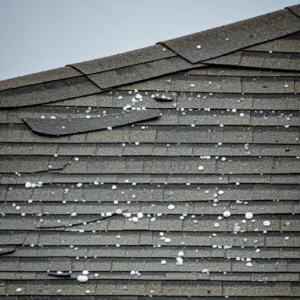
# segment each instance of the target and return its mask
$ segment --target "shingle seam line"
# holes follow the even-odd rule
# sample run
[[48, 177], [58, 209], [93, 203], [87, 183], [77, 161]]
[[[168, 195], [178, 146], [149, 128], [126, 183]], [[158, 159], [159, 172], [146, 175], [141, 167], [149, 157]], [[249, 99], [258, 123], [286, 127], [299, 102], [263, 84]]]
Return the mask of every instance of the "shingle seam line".
[[292, 13], [297, 17], [300, 19], [300, 15], [299, 15], [296, 13], [291, 9], [289, 8], [291, 7], [287, 7], [284, 9], [286, 9]]
[[103, 89], [98, 85], [88, 76], [80, 70], [72, 65], [66, 65], [66, 67], [70, 67], [72, 68], [81, 74], [90, 82], [95, 86], [101, 91], [105, 90]]

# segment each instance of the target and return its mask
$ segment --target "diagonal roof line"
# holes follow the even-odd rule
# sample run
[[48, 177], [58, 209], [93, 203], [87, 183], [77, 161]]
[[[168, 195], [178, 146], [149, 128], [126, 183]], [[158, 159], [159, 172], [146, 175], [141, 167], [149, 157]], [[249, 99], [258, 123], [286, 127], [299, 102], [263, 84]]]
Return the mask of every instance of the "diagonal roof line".
[[296, 5], [291, 7], [237, 22], [188, 35], [158, 43], [167, 47], [191, 63], [198, 63], [210, 59], [222, 56], [242, 49], [248, 47], [280, 38], [294, 33], [300, 30], [300, 5]]
[[88, 76], [85, 74], [79, 69], [72, 65], [66, 65], [66, 67], [70, 67], [79, 72], [80, 73], [95, 86], [101, 90], [102, 90], [102, 88]]
[[[260, 16], [185, 36], [162, 42], [152, 46], [102, 58], [69, 65], [65, 67], [5, 80], [0, 82], [0, 108], [8, 108], [37, 105], [70, 99], [80, 96], [85, 96], [110, 90], [117, 87], [152, 79], [196, 68], [208, 66], [212, 64], [221, 65], [241, 66], [248, 67], [247, 61], [244, 65], [241, 61], [243, 54], [241, 50], [246, 50], [250, 47], [282, 38], [300, 31], [300, 4]], [[64, 87], [65, 95], [55, 93], [54, 85]], [[252, 68], [261, 67], [266, 68], [257, 61], [251, 64]], [[296, 63], [286, 70], [300, 71]], [[294, 47], [296, 52], [294, 61], [298, 60], [298, 47], [295, 43]], [[264, 49], [268, 49], [269, 45], [265, 45]], [[75, 88], [78, 84], [82, 89]], [[284, 70], [282, 64], [279, 69]]]
[[288, 7], [284, 8], [287, 9], [297, 16], [298, 17], [300, 18], [300, 5], [296, 5]]

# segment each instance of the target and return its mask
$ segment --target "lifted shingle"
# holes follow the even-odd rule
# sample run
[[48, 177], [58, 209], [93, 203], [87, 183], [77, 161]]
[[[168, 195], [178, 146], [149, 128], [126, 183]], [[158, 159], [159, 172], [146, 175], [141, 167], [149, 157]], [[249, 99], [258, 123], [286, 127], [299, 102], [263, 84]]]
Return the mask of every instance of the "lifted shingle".
[[41, 134], [53, 136], [57, 136], [74, 134], [99, 130], [107, 129], [111, 130], [113, 128], [127, 125], [142, 121], [157, 118], [161, 116], [159, 110], [142, 110], [112, 115], [102, 115], [104, 116], [89, 119], [87, 118], [59, 119], [35, 119], [29, 118], [23, 119], [33, 131]]

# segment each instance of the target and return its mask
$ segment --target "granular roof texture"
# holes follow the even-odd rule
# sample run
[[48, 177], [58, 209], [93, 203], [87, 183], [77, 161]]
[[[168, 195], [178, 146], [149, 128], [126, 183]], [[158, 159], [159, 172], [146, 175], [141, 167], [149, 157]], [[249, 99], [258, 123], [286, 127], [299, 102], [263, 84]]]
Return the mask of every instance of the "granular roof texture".
[[153, 46], [105, 58], [79, 63], [61, 68], [11, 79], [0, 82], [0, 297], [11, 300], [106, 299], [142, 300], [147, 299], [211, 299], [274, 300], [299, 299], [300, 295], [300, 141], [300, 5], [233, 24], [160, 43]]

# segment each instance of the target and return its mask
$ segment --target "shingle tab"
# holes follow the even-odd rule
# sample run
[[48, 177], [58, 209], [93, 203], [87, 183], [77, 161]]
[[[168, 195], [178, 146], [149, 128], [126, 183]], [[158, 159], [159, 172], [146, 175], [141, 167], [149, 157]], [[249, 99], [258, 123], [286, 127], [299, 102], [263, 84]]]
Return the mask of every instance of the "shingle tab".
[[85, 74], [89, 74], [103, 72], [126, 67], [139, 64], [162, 59], [176, 56], [176, 54], [167, 48], [160, 45], [152, 46], [111, 56], [99, 59], [92, 60], [79, 63], [72, 64], [75, 68], [79, 70]]
[[[192, 68], [194, 66], [185, 60], [178, 56], [172, 57], [136, 65], [131, 66], [119, 69], [112, 70], [100, 73], [93, 74], [88, 76], [90, 79], [103, 89], [105, 89], [128, 84], [161, 76]], [[200, 64], [196, 66], [202, 66]]]
[[69, 157], [50, 159], [50, 157], [40, 157], [28, 156], [24, 157], [20, 156], [2, 156], [0, 159], [0, 168], [3, 173], [13, 173], [17, 172], [24, 173], [47, 172], [51, 171], [60, 170], [62, 169], [69, 163], [70, 159]]
[[259, 51], [270, 52], [268, 51], [277, 52], [291, 52], [291, 53], [295, 52], [299, 52], [300, 46], [300, 38], [298, 34], [294, 34], [289, 36], [271, 41], [247, 48], [246, 49], [246, 50], [255, 51]]
[[0, 92], [0, 106], [10, 108], [13, 107], [20, 107], [37, 105], [59, 101], [85, 95], [94, 94], [102, 91], [87, 79], [82, 76], [73, 78], [50, 82], [36, 84], [36, 85], [21, 87], [15, 89], [9, 90], [5, 90]]
[[70, 67], [62, 67], [64, 68], [59, 68], [31, 74], [14, 78], [0, 81], [0, 90], [3, 90], [17, 88], [24, 86], [32, 85], [46, 82], [60, 80], [68, 78], [76, 77], [81, 75], [79, 72], [74, 69]]

